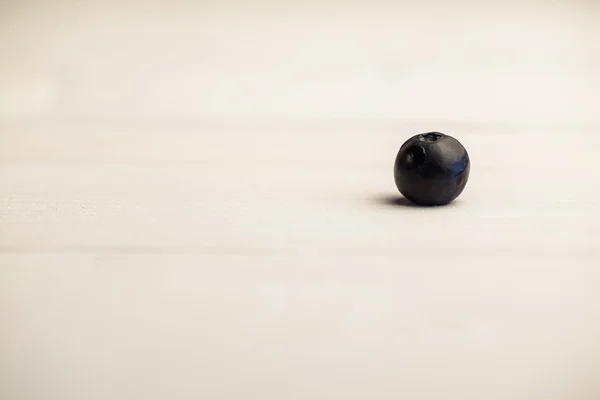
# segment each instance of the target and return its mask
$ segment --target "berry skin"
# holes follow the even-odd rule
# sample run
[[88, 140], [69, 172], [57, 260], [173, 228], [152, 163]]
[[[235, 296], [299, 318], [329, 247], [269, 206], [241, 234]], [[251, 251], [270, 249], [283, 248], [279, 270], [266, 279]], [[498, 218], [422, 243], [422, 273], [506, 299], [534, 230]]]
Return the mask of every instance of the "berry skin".
[[394, 167], [394, 175], [396, 186], [403, 196], [412, 202], [419, 205], [430, 206], [445, 205], [456, 199], [463, 191], [467, 183], [470, 171], [470, 161], [468, 153], [461, 143], [453, 137], [437, 132], [430, 132], [413, 136], [404, 143], [397, 154]]

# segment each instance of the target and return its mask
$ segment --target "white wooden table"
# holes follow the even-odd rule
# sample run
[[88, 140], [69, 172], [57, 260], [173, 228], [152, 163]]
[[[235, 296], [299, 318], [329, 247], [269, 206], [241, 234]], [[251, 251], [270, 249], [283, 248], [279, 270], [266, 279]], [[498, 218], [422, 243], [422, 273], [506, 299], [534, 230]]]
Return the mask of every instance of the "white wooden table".
[[[487, 12], [462, 31], [454, 29], [477, 14], [467, 3], [432, 14], [416, 6], [354, 5], [343, 10], [311, 4], [298, 13], [259, 6], [145, 8], [136, 14], [137, 3], [49, 6], [34, 2], [38, 8], [15, 4], [4, 19], [0, 56], [18, 57], [0, 66], [2, 115], [0, 119], [0, 396], [3, 400], [248, 399], [364, 399], [591, 400], [600, 398], [600, 165], [600, 123], [593, 114], [599, 80], [592, 53], [594, 4], [552, 6], [543, 13], [532, 4], [512, 13]], [[399, 202], [392, 175], [393, 158], [405, 138], [431, 129], [457, 136], [472, 156], [472, 174], [464, 194], [451, 206], [425, 209]], [[475, 27], [485, 39], [487, 47], [474, 40]], [[511, 21], [513, 30], [499, 30]]]

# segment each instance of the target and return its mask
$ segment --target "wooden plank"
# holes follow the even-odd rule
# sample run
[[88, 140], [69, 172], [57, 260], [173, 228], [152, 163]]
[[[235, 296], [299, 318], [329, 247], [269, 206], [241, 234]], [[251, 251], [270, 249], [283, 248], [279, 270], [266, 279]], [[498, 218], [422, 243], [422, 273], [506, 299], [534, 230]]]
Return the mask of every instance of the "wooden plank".
[[483, 132], [458, 135], [472, 154], [473, 167], [470, 182], [462, 197], [450, 207], [429, 210], [397, 206], [391, 169], [397, 149], [407, 136], [396, 133], [396, 128], [380, 128], [367, 135], [361, 128], [346, 133], [344, 125], [301, 127], [281, 125], [280, 133], [251, 128], [217, 131], [200, 124], [178, 134], [156, 128], [147, 135], [142, 132], [113, 132], [105, 128], [81, 127], [76, 130], [47, 125], [48, 132], [1, 133], [3, 165], [0, 169], [0, 252], [44, 251], [223, 252], [389, 252], [406, 249], [428, 250], [434, 240], [438, 249], [454, 252], [548, 252], [597, 254], [596, 239], [600, 233], [599, 190], [600, 171], [594, 167], [597, 134], [588, 131], [572, 135], [568, 141], [560, 134], [546, 135], [540, 132], [496, 134]]
[[393, 255], [277, 254], [0, 254], [0, 317], [4, 324], [0, 334], [0, 385], [18, 398], [48, 398], [77, 399], [90, 392], [92, 398], [188, 398], [189, 394], [237, 399], [254, 392], [272, 400], [279, 397], [309, 398], [315, 393], [354, 398], [393, 398], [403, 396], [474, 398], [475, 394], [495, 399], [531, 397], [560, 399], [568, 395], [594, 396], [598, 371], [600, 322], [597, 257], [507, 254], [489, 255], [407, 251]]

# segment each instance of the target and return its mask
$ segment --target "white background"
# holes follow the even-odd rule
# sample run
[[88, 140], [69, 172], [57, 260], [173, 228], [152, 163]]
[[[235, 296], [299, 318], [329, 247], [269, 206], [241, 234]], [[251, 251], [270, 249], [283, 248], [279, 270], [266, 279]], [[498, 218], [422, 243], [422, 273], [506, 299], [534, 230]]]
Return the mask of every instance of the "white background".
[[[158, 399], [456, 399], [592, 400], [600, 398], [600, 256], [599, 147], [600, 7], [593, 1], [278, 2], [57, 2], [0, 0], [0, 396], [3, 400]], [[424, 209], [398, 204], [391, 170], [397, 149], [410, 135], [431, 130], [453, 134], [467, 147], [473, 163], [470, 182], [462, 196], [449, 207]]]

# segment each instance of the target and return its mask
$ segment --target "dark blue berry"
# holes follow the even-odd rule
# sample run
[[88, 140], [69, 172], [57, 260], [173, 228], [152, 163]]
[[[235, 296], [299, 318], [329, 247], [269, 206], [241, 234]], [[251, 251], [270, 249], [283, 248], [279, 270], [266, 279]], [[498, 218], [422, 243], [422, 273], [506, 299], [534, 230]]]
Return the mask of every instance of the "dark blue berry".
[[468, 153], [462, 144], [453, 137], [437, 132], [430, 132], [414, 136], [405, 142], [399, 150], [394, 167], [394, 175], [396, 186], [403, 196], [414, 203], [427, 206], [444, 205], [453, 201], [461, 194], [467, 183], [470, 171], [470, 162]]

